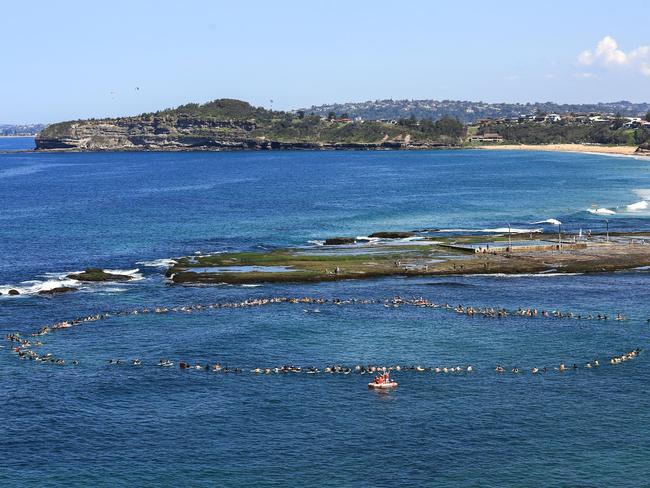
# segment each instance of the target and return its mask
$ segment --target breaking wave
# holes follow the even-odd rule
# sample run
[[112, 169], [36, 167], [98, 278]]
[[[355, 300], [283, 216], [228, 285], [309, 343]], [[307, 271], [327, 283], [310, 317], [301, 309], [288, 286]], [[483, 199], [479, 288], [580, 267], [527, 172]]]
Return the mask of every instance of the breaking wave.
[[460, 228], [440, 229], [435, 232], [440, 233], [477, 233], [475, 232], [484, 233], [507, 233], [509, 232], [515, 234], [538, 233], [542, 233], [544, 229], [540, 228], [517, 228], [500, 227], [496, 228], [473, 229], [465, 228]]
[[105, 272], [110, 274], [125, 275], [130, 276], [132, 281], [136, 281], [144, 279], [144, 276], [139, 272], [139, 268], [129, 270], [117, 269], [104, 269]]
[[484, 229], [479, 230], [479, 232], [490, 233], [508, 233], [508, 232], [517, 234], [534, 233], [542, 233], [544, 229], [540, 228], [518, 228], [498, 227], [500, 228]]
[[168, 268], [178, 263], [175, 259], [163, 258], [159, 259], [147, 261], [140, 261], [135, 263], [137, 264], [146, 267], [164, 268]]
[[602, 207], [600, 208], [590, 208], [586, 210], [589, 213], [596, 215], [616, 215], [616, 212], [612, 210], [607, 208]]
[[58, 279], [34, 280], [24, 281], [14, 285], [8, 284], [0, 285], [0, 294], [10, 296], [8, 291], [13, 290], [17, 291], [21, 295], [36, 295], [42, 292], [46, 292], [61, 287], [69, 287], [80, 288], [78, 281], [64, 278]]
[[532, 277], [536, 278], [547, 277], [551, 277], [572, 276], [581, 275], [584, 273], [572, 273], [550, 272], [542, 272], [538, 273], [514, 273], [510, 274], [506, 273], [479, 274], [466, 274], [462, 276], [483, 277], [510, 278], [525, 278]]
[[633, 203], [617, 206], [612, 208], [600, 207], [597, 208], [593, 207], [586, 210], [589, 213], [594, 215], [611, 216], [626, 213], [639, 213], [650, 209], [650, 190], [635, 190], [634, 192], [643, 199]]
[[644, 200], [628, 205], [627, 204], [626, 208], [628, 212], [637, 212], [639, 211], [648, 209], [649, 203], [648, 201]]
[[[76, 270], [63, 273], [44, 273], [41, 280], [28, 280], [13, 284], [4, 284], [0, 285], [0, 293], [3, 297], [24, 296], [30, 296], [42, 294], [51, 290], [64, 287], [74, 288], [80, 291], [91, 292], [89, 291], [116, 292], [121, 292], [127, 290], [123, 288], [107, 288], [107, 286], [114, 285], [116, 282], [81, 282], [68, 277], [71, 274], [79, 273], [83, 271]], [[131, 277], [131, 281], [138, 281], [145, 278], [139, 273], [139, 269], [126, 270], [114, 269], [116, 270], [105, 269], [107, 273], [127, 275]], [[8, 293], [12, 290], [19, 293], [17, 295]]]

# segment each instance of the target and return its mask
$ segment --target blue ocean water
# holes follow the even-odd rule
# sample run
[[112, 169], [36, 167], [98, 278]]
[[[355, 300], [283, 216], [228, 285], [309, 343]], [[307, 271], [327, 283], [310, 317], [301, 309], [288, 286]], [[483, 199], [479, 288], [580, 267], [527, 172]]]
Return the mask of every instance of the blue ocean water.
[[34, 137], [0, 137], [0, 151], [20, 151], [31, 150], [35, 148], [35, 142]]
[[[435, 151], [431, 152], [367, 152], [0, 154], [0, 290], [20, 289], [19, 297], [0, 296], [0, 333], [30, 333], [43, 325], [96, 312], [199, 303], [234, 302], [256, 297], [299, 296], [375, 299], [422, 296], [439, 303], [569, 310], [582, 314], [626, 314], [628, 321], [467, 317], [440, 309], [386, 308], [382, 304], [318, 305], [279, 304], [260, 307], [207, 310], [190, 314], [163, 314], [114, 317], [43, 336], [44, 350], [80, 364], [61, 366], [18, 360], [6, 342], [0, 352], [0, 484], [50, 486], [517, 486], [643, 486], [650, 473], [650, 402], [647, 395], [648, 359], [645, 353], [619, 366], [584, 369], [586, 361], [606, 358], [646, 345], [649, 333], [648, 271], [643, 270], [595, 275], [390, 279], [313, 284], [192, 287], [169, 286], [159, 260], [193, 253], [299, 245], [336, 235], [366, 235], [380, 230], [534, 228], [533, 222], [557, 217], [568, 231], [604, 230], [607, 217], [610, 230], [650, 231], [650, 213], [625, 207], [650, 197], [650, 162], [642, 159], [587, 155], [522, 152]], [[389, 395], [369, 392], [363, 375], [251, 375], [248, 369], [286, 364], [323, 366], [336, 363], [421, 364], [433, 366], [474, 365], [472, 374], [395, 373], [401, 386]], [[48, 298], [36, 293], [47, 284], [88, 266], [138, 271], [138, 281], [84, 287], [81, 291]], [[160, 357], [243, 367], [240, 375], [155, 367]], [[494, 365], [552, 368], [562, 362], [581, 365], [577, 372], [537, 374], [494, 374]], [[143, 358], [141, 367], [107, 365], [107, 358]], [[609, 217], [586, 212], [593, 205], [616, 212]]]

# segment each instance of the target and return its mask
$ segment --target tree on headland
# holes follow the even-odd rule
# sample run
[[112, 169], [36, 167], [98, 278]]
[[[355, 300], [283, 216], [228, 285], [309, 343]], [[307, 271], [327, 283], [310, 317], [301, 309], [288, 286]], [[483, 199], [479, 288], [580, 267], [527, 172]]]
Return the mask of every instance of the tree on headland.
[[398, 120], [398, 124], [409, 128], [415, 128], [418, 124], [418, 120], [412, 113], [408, 119], [400, 119]]
[[626, 119], [619, 113], [618, 112], [615, 116], [614, 120], [611, 127], [613, 130], [617, 130], [621, 128], [625, 123]]
[[646, 113], [645, 120], [648, 122], [650, 122], [650, 111]]
[[636, 129], [638, 130], [634, 131], [633, 137], [635, 145], [640, 145], [650, 141], [650, 130], [646, 129]]
[[332, 120], [336, 118], [336, 113], [334, 111], [330, 111], [327, 116], [327, 120], [331, 121]]

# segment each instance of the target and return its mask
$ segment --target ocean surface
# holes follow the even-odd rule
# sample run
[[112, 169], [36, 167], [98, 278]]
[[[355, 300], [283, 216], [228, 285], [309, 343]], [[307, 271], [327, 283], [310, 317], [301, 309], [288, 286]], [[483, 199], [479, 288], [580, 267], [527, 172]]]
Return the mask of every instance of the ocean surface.
[[[0, 335], [18, 332], [26, 337], [44, 325], [101, 312], [241, 301], [259, 297], [311, 297], [375, 300], [379, 303], [305, 305], [285, 303], [255, 307], [204, 309], [190, 313], [119, 315], [30, 339], [44, 342], [35, 349], [66, 359], [66, 366], [18, 359], [7, 340], [0, 351], [0, 486], [333, 486], [496, 486], [647, 486], [650, 475], [650, 357], [644, 349], [638, 357], [613, 367], [605, 364], [609, 358], [648, 344], [650, 311], [649, 270], [587, 275], [481, 276], [346, 281], [337, 283], [242, 286], [171, 286], [163, 277], [165, 260], [187, 254], [311, 245], [331, 236], [364, 236], [376, 231], [434, 228], [449, 232], [472, 230], [558, 228], [533, 222], [559, 218], [563, 231], [650, 231], [650, 160], [625, 157], [532, 152], [433, 151], [429, 152], [307, 152], [38, 154], [26, 152], [0, 153]], [[384, 395], [367, 390], [368, 374], [250, 374], [250, 368], [286, 365], [325, 367], [332, 364], [473, 366], [473, 373], [395, 372], [398, 389]], [[466, 316], [442, 308], [386, 307], [381, 301], [398, 295], [458, 305], [571, 311], [584, 319]], [[37, 292], [69, 282], [64, 275], [91, 266], [127, 271], [137, 280], [82, 286], [78, 292], [49, 297]], [[242, 367], [240, 374], [178, 369], [179, 360]], [[0, 151], [29, 148], [30, 140], [4, 139]], [[554, 370], [562, 362], [579, 367], [564, 374]], [[160, 358], [172, 359], [174, 368], [157, 367]], [[586, 361], [601, 360], [600, 368], [585, 369]], [[532, 366], [549, 368], [545, 374], [529, 374]], [[126, 364], [108, 365], [108, 358], [122, 358]], [[507, 374], [494, 373], [497, 363], [506, 366]], [[130, 366], [129, 359], [142, 358], [142, 366]], [[595, 320], [596, 314], [607, 314], [611, 320]], [[629, 320], [612, 321], [617, 312]]]
[[15, 137], [13, 136], [5, 137], [0, 136], [0, 151], [20, 151], [31, 150], [35, 148], [35, 141], [34, 137]]

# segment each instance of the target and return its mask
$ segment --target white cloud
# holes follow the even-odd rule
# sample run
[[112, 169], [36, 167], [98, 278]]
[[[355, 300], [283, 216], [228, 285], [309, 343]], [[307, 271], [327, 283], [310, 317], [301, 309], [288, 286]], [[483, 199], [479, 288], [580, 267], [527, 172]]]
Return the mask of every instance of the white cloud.
[[511, 76], [506, 76], [504, 79], [508, 81], [517, 81], [521, 78], [520, 77], [519, 75], [509, 75]]
[[640, 46], [626, 53], [626, 52], [620, 49], [617, 41], [612, 36], [606, 36], [598, 42], [596, 48], [592, 50], [586, 50], [580, 53], [577, 58], [578, 64], [586, 66], [597, 65], [609, 68], [627, 66], [638, 68], [640, 73], [646, 76], [650, 76], [650, 66], [644, 61], [650, 58], [650, 46]]
[[592, 52], [588, 50], [586, 50], [579, 54], [578, 59], [578, 63], [582, 65], [592, 65], [594, 62], [594, 56]]
[[577, 78], [582, 78], [587, 79], [594, 78], [597, 76], [596, 75], [590, 72], [577, 72], [579, 73], [574, 73], [573, 76]]
[[641, 64], [640, 69], [641, 73], [646, 76], [650, 77], [650, 64], [644, 62], [644, 63]]

